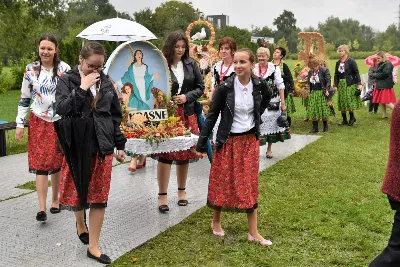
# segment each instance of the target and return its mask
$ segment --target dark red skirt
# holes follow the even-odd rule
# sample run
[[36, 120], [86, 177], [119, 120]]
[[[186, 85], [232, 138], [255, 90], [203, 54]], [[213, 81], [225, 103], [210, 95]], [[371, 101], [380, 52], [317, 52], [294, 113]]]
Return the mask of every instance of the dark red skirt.
[[396, 98], [395, 93], [393, 88], [383, 89], [376, 89], [376, 84], [373, 93], [373, 97], [372, 101], [373, 103], [386, 104], [395, 104], [396, 102]]
[[[112, 163], [113, 155], [106, 155], [104, 161], [101, 162], [100, 158], [96, 155], [91, 158], [91, 169], [92, 171], [91, 180], [89, 184], [87, 202], [91, 208], [93, 204], [102, 207], [106, 207], [109, 193], [111, 180]], [[76, 210], [82, 209], [79, 198], [67, 161], [64, 159], [63, 161], [60, 185], [60, 196], [59, 201], [63, 209]]]
[[213, 158], [209, 180], [207, 205], [215, 209], [227, 211], [246, 212], [253, 212], [258, 206], [258, 178], [260, 151], [259, 144], [259, 140], [256, 140], [255, 133], [239, 136], [230, 136], [227, 142], [219, 149], [214, 151]]
[[[182, 163], [198, 161], [198, 157], [195, 153], [191, 151], [195, 149], [195, 146], [187, 150], [174, 152], [153, 154], [152, 158], [156, 159], [161, 162], [168, 163], [176, 162], [178, 165], [181, 161]], [[184, 124], [186, 128], [191, 128], [191, 133], [199, 136], [199, 130], [196, 113], [189, 116], [184, 116], [183, 105], [179, 105], [175, 113], [175, 117], [180, 117]]]
[[29, 172], [38, 174], [39, 175], [49, 175], [60, 171], [63, 157], [61, 149], [58, 144], [58, 139], [53, 122], [48, 122], [38, 117], [31, 112], [29, 117], [28, 140], [28, 152]]

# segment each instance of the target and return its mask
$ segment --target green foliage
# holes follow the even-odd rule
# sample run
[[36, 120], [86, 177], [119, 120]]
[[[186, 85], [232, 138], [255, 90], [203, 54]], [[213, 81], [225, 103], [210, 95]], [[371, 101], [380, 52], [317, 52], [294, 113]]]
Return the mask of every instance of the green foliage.
[[359, 44], [357, 40], [354, 40], [352, 46], [354, 50], [358, 50], [360, 45]]
[[277, 41], [275, 48], [276, 47], [282, 47], [286, 49], [287, 54], [291, 53], [290, 52], [286, 39], [284, 37]]
[[30, 56], [23, 56], [18, 62], [16, 61], [8, 64], [11, 68], [12, 79], [11, 90], [20, 90], [21, 88], [22, 78], [23, 80], [25, 70], [27, 65], [32, 62], [36, 60], [36, 54], [32, 52]]
[[279, 40], [284, 37], [287, 41], [287, 44], [290, 51], [296, 51], [297, 49], [297, 42], [298, 38], [297, 35], [300, 31], [300, 29], [296, 27], [296, 23], [297, 21], [294, 16], [294, 14], [290, 11], [284, 10], [282, 14], [276, 18], [274, 20], [273, 25], [277, 26], [277, 30], [275, 36], [275, 40]]

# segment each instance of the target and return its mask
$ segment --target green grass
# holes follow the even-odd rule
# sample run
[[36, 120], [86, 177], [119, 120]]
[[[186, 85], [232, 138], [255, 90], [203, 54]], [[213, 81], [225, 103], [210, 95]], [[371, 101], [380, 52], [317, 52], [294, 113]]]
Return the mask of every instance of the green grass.
[[[15, 188], [30, 190], [36, 191], [36, 181], [30, 181], [23, 184], [15, 186], [17, 187]], [[48, 187], [52, 186], [51, 185], [51, 181], [48, 181]]]
[[[15, 122], [16, 117], [18, 108], [18, 104], [21, 92], [16, 90], [12, 90], [0, 95], [0, 120], [11, 122]], [[23, 140], [20, 142], [15, 139], [15, 130], [11, 130], [6, 132], [7, 147], [7, 155], [9, 155], [26, 152], [27, 150], [27, 142], [28, 130], [26, 127], [24, 135]]]
[[[357, 122], [355, 127], [341, 126], [336, 125], [341, 119], [330, 118], [329, 132], [322, 134], [320, 139], [262, 172], [259, 177], [259, 232], [274, 242], [273, 247], [263, 247], [246, 241], [247, 222], [245, 214], [223, 213], [222, 222], [227, 235], [223, 238], [212, 237], [210, 226], [212, 210], [206, 207], [200, 209], [177, 225], [172, 227], [146, 243], [117, 259], [111, 266], [115, 267], [130, 266], [272, 266], [276, 267], [317, 266], [367, 266], [372, 260], [385, 246], [390, 234], [393, 213], [388, 205], [385, 195], [379, 191], [385, 173], [388, 152], [390, 121], [381, 119], [379, 115], [369, 115], [365, 106], [361, 110], [356, 112]], [[307, 116], [299, 98], [295, 98], [297, 111], [293, 117], [293, 132], [306, 135], [311, 128], [311, 123], [302, 121]], [[333, 103], [338, 103], [335, 95]], [[397, 95], [400, 88], [396, 86]]]

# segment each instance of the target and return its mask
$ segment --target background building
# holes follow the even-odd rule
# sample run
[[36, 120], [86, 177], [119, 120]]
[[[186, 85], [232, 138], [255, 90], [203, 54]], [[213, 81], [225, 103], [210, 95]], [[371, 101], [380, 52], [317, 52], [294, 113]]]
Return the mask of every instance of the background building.
[[219, 27], [229, 26], [229, 16], [227, 15], [222, 14], [220, 15], [209, 15], [205, 18], [215, 25], [217, 25]]

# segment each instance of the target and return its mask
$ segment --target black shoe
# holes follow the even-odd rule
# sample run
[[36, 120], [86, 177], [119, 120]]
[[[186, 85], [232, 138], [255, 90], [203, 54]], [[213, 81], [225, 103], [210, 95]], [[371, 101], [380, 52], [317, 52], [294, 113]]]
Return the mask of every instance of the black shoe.
[[348, 125], [349, 126], [353, 126], [356, 121], [356, 119], [357, 118], [354, 117], [350, 118]]
[[328, 130], [328, 122], [327, 121], [323, 121], [323, 132], [327, 132]]
[[341, 123], [338, 124], [342, 126], [344, 125], [348, 125], [347, 117], [346, 113], [342, 113], [342, 119], [343, 119]]
[[97, 257], [91, 254], [88, 248], [87, 253], [87, 257], [89, 257], [89, 258], [97, 260], [100, 263], [105, 264], [109, 264], [111, 263], [111, 259], [105, 254], [101, 254], [100, 257]]
[[59, 205], [59, 207], [57, 208], [54, 207], [50, 208], [50, 213], [55, 214], [60, 213], [61, 210]]
[[42, 211], [38, 212], [36, 216], [36, 220], [39, 221], [43, 222], [47, 220], [47, 216], [46, 212]]
[[[188, 200], [178, 200], [178, 206], [187, 206], [188, 204]], [[183, 190], [184, 192], [185, 188], [178, 188], [178, 190]]]
[[318, 121], [312, 121], [313, 128], [312, 129], [309, 133], [318, 133], [319, 132], [318, 127]]
[[[168, 205], [160, 205], [158, 208], [160, 212], [164, 213], [168, 211], [169, 211], [169, 209]], [[159, 196], [163, 195], [167, 195], [167, 193], [158, 193]]]
[[[89, 233], [87, 232], [83, 232], [85, 233], [78, 234], [78, 229], [77, 232], [78, 237], [80, 240], [84, 245], [88, 245], [89, 243]], [[76, 230], [77, 228], [77, 221], [76, 223]], [[87, 229], [86, 223], [85, 221], [85, 225]]]

